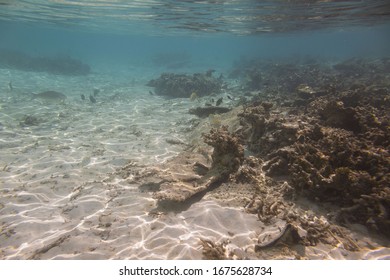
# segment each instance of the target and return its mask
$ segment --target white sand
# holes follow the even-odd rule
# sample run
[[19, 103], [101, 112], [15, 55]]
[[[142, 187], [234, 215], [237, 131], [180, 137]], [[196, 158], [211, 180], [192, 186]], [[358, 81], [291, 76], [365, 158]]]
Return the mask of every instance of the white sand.
[[[150, 166], [162, 162], [178, 154], [185, 146], [169, 144], [166, 140], [173, 139], [189, 143], [188, 136], [196, 117], [187, 114], [188, 108], [199, 105], [186, 99], [168, 99], [148, 94], [149, 88], [143, 85], [150, 79], [159, 75], [154, 73], [143, 75], [137, 74], [140, 69], [133, 69], [113, 79], [111, 74], [93, 74], [87, 77], [64, 77], [47, 74], [0, 69], [0, 259], [198, 259], [202, 258], [201, 238], [219, 243], [229, 240], [228, 250], [235, 251], [241, 248], [237, 254], [250, 254], [259, 235], [275, 231], [277, 226], [265, 228], [254, 215], [245, 214], [240, 208], [223, 207], [210, 200], [202, 200], [181, 213], [161, 215], [147, 215], [157, 206], [150, 193], [141, 193], [136, 185], [132, 185], [111, 172], [129, 163]], [[389, 248], [373, 249], [357, 255], [343, 255], [341, 250], [325, 247], [322, 252], [319, 247], [308, 253], [313, 258], [387, 258], [390, 254]], [[65, 104], [46, 104], [29, 98], [29, 93], [53, 90], [62, 92], [68, 96]], [[89, 103], [88, 97], [94, 87], [101, 88], [96, 104]], [[37, 117], [39, 124], [35, 126], [21, 125], [26, 115]], [[11, 93], [6, 86], [11, 79], [14, 87]], [[82, 102], [79, 94], [84, 94], [88, 99]]]

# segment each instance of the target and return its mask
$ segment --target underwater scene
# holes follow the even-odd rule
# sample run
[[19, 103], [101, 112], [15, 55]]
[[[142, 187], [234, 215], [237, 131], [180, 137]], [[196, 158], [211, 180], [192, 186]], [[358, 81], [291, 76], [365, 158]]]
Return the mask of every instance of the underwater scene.
[[271, 259], [390, 259], [390, 3], [385, 0], [293, 0], [289, 1], [221, 0], [137, 0], [0, 0], [0, 259], [85, 260], [109, 259], [180, 260], [222, 259], [234, 260]]

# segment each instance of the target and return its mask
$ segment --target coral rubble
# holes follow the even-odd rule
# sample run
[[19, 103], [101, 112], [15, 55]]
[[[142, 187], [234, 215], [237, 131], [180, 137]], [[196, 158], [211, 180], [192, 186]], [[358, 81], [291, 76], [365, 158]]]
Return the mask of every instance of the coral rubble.
[[[336, 86], [337, 91], [322, 84], [321, 71], [316, 73], [320, 81], [316, 91], [308, 86], [298, 85], [297, 95], [291, 95], [292, 102], [287, 102], [290, 106], [281, 106], [271, 111], [266, 111], [263, 105], [249, 104], [240, 115], [245, 128], [242, 134], [250, 150], [266, 161], [263, 169], [269, 177], [276, 179], [280, 178], [287, 179], [297, 194], [322, 203], [331, 203], [339, 208], [334, 213], [336, 222], [347, 223], [360, 223], [384, 234], [390, 231], [389, 213], [390, 209], [390, 158], [389, 149], [390, 129], [389, 90], [379, 82], [373, 83], [370, 74], [360, 72], [363, 62], [358, 62], [358, 70], [361, 80], [355, 79], [352, 85], [344, 81]], [[334, 69], [348, 73], [342, 75], [352, 75], [355, 66], [337, 64]], [[302, 97], [308, 101], [294, 105], [294, 99]], [[340, 72], [335, 72], [333, 80], [341, 80]], [[330, 72], [326, 70], [325, 80], [329, 79]]]

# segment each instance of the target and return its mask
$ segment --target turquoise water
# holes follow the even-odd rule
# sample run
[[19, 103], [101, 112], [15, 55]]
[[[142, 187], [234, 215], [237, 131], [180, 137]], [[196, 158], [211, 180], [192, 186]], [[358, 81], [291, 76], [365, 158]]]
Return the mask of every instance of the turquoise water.
[[[230, 251], [243, 258], [255, 256], [254, 243], [278, 234], [286, 223], [281, 220], [265, 227], [255, 215], [243, 211], [244, 204], [233, 201], [243, 193], [233, 189], [218, 191], [194, 203], [166, 213], [160, 209], [152, 191], [155, 182], [145, 184], [143, 175], [166, 170], [160, 165], [176, 157], [191, 146], [198, 155], [211, 159], [211, 148], [199, 143], [203, 133], [218, 125], [218, 117], [201, 119], [187, 112], [202, 104], [223, 98], [223, 106], [236, 107], [243, 94], [239, 78], [229, 76], [235, 64], [253, 60], [293, 61], [315, 59], [329, 66], [350, 58], [367, 59], [377, 61], [390, 55], [390, 4], [386, 1], [335, 1], [295, 0], [291, 1], [219, 0], [180, 1], [68, 0], [0, 0], [0, 259], [202, 259], [201, 239], [227, 245]], [[146, 83], [166, 72], [182, 74], [203, 73], [210, 69], [215, 70], [214, 77], [224, 77], [224, 89], [212, 98], [190, 98], [193, 92], [189, 91], [184, 98], [167, 98], [156, 95]], [[348, 251], [342, 245], [307, 248], [305, 257], [312, 259], [371, 259], [390, 258], [390, 247], [371, 240], [367, 231], [356, 226], [362, 250], [357, 252]], [[66, 101], [56, 102], [34, 95], [47, 91], [60, 92], [66, 96]], [[269, 258], [295, 258], [276, 250]], [[315, 221], [324, 221], [323, 213], [315, 213]], [[221, 121], [229, 122], [230, 114]], [[311, 210], [304, 215], [312, 218]]]
[[204, 64], [200, 67], [229, 67], [233, 61], [244, 55], [250, 57], [263, 57], [308, 55], [329, 57], [378, 56], [387, 55], [390, 41], [388, 21], [390, 8], [387, 1], [293, 1], [281, 1], [39, 1], [2, 1], [0, 8], [0, 48], [19, 50], [34, 55], [69, 55], [80, 59], [90, 64], [107, 63], [141, 65], [148, 64], [154, 55], [167, 52], [172, 53], [178, 52], [190, 55], [192, 64]]

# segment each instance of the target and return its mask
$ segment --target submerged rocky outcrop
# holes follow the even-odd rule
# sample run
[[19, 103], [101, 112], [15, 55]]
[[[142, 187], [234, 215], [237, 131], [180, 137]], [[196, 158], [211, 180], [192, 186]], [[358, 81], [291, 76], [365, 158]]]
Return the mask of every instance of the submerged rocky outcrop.
[[212, 75], [213, 71], [214, 70], [210, 70], [205, 73], [196, 73], [192, 75], [185, 74], [163, 73], [159, 78], [149, 81], [147, 85], [154, 88], [154, 90], [157, 95], [161, 95], [178, 98], [188, 98], [194, 93], [200, 97], [209, 95], [213, 93], [218, 93], [221, 91], [222, 83], [222, 79], [216, 78]]
[[[317, 203], [330, 203], [338, 209], [332, 213], [334, 221], [342, 224], [359, 223], [384, 234], [390, 231], [390, 156], [389, 152], [390, 126], [390, 94], [384, 77], [388, 72], [377, 72], [374, 79], [373, 74], [361, 72], [363, 62], [359, 62], [357, 70], [361, 79], [354, 79], [352, 85], [345, 80], [354, 73], [354, 64], [347, 68], [350, 63], [337, 65], [334, 78], [343, 82], [335, 85], [332, 89], [322, 81], [320, 73], [317, 89], [313, 90], [305, 86], [299, 85], [284, 103], [267, 110], [262, 103], [249, 103], [240, 115], [243, 125], [242, 139], [247, 143], [247, 147], [266, 162], [262, 168], [270, 178], [287, 180], [297, 195], [305, 197]], [[295, 102], [306, 95], [306, 102]], [[273, 99], [278, 103], [278, 98], [276, 94]], [[369, 68], [375, 67], [367, 62]], [[326, 72], [327, 79], [330, 72]], [[383, 66], [381, 61], [379, 67]], [[377, 79], [382, 75], [382, 79]]]

